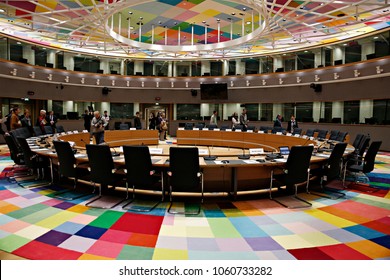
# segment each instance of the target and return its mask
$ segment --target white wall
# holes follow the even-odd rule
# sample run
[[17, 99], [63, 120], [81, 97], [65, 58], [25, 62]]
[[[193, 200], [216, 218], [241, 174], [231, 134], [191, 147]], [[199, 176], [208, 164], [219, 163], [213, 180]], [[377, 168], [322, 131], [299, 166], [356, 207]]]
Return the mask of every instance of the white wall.
[[343, 124], [344, 103], [339, 101], [336, 101], [332, 103], [332, 118], [341, 118]]
[[29, 64], [34, 65], [35, 65], [35, 53], [33, 49], [32, 51], [31, 45], [25, 45], [27, 46], [23, 46], [23, 58], [27, 59]]
[[365, 123], [365, 118], [369, 118], [373, 117], [373, 100], [361, 100], [360, 103], [359, 119], [360, 123]]
[[205, 73], [209, 73], [211, 72], [210, 67], [210, 61], [202, 61], [201, 66], [201, 75], [203, 75]]

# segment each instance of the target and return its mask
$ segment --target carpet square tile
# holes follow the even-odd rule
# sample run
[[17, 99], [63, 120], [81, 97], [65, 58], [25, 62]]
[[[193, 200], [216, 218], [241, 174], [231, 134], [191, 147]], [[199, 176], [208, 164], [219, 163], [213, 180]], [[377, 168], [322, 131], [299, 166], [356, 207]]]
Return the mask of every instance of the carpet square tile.
[[0, 200], [4, 200], [17, 197], [19, 196], [13, 192], [10, 191], [6, 189], [5, 190], [1, 190], [0, 193]]
[[351, 248], [344, 244], [335, 244], [337, 245], [322, 246], [317, 248], [329, 256], [334, 259], [341, 260], [368, 260], [372, 259], [363, 254]]
[[106, 228], [110, 228], [124, 213], [119, 212], [115, 211], [107, 211], [103, 213], [98, 217], [89, 223], [89, 225], [97, 227]]
[[231, 223], [229, 219], [210, 218], [209, 220], [209, 224], [211, 229], [213, 233], [216, 238], [237, 238], [241, 237], [240, 233], [237, 230]]
[[384, 236], [384, 234], [378, 231], [372, 229], [368, 227], [360, 225], [356, 225], [354, 226], [348, 227], [344, 228], [344, 229], [353, 233], [357, 235], [361, 236], [366, 239], [371, 239]]
[[169, 248], [177, 250], [186, 250], [188, 247], [189, 246], [187, 238], [183, 237], [173, 237], [163, 236], [159, 236], [158, 241], [157, 239], [156, 247], [161, 248]]
[[64, 201], [64, 202], [59, 203], [55, 205], [53, 205], [53, 207], [58, 208], [64, 210], [68, 209], [69, 208], [74, 206], [74, 204], [69, 202]]
[[295, 233], [293, 234], [298, 234], [312, 232], [316, 232], [317, 230], [310, 225], [306, 223], [302, 222], [295, 222], [291, 223], [284, 223], [283, 226], [289, 233], [290, 234]]
[[390, 225], [387, 224], [382, 222], [379, 220], [374, 220], [376, 221], [371, 221], [363, 224], [361, 225], [372, 229], [387, 235], [390, 235]]
[[62, 242], [58, 247], [65, 249], [71, 250], [84, 253], [97, 241], [94, 239], [72, 235], [72, 236]]
[[31, 225], [30, 224], [23, 221], [11, 219], [7, 219], [5, 218], [6, 221], [8, 221], [7, 223], [0, 225], [0, 230], [2, 230], [10, 233], [14, 233], [27, 227]]
[[188, 250], [193, 251], [218, 251], [219, 249], [218, 245], [215, 239], [213, 238], [188, 238], [187, 241], [188, 246]]
[[109, 258], [101, 256], [99, 256], [91, 254], [85, 254], [81, 255], [78, 259], [79, 260], [107, 260], [105, 261], [110, 260], [114, 260], [113, 258]]
[[247, 217], [241, 217], [239, 218], [230, 218], [229, 220], [242, 237], [250, 237], [263, 236], [267, 236], [269, 235], [265, 232], [254, 223]]
[[282, 250], [283, 248], [282, 246], [273, 239], [270, 237], [257, 237], [255, 238], [245, 238], [246, 241], [250, 246], [253, 251], [267, 251]]
[[33, 240], [48, 232], [51, 229], [49, 229], [35, 225], [29, 225], [29, 226], [22, 229], [14, 233], [17, 235]]
[[390, 257], [390, 249], [389, 249], [369, 240], [364, 240], [355, 242], [347, 243], [345, 244], [350, 247], [372, 259], [377, 259], [386, 258]]
[[273, 239], [285, 249], [289, 249], [304, 248], [313, 247], [313, 245], [312, 244], [301, 237], [297, 235], [287, 235], [285, 236], [272, 236]]
[[157, 216], [147, 215], [128, 213], [124, 213], [111, 227], [113, 229], [138, 233], [145, 234], [158, 234], [164, 217]]
[[36, 222], [36, 226], [37, 225], [45, 227], [52, 229], [58, 226], [67, 221], [73, 217], [77, 215], [77, 213], [66, 211], [62, 211], [58, 213], [57, 213], [38, 222]]
[[57, 246], [67, 239], [73, 235], [69, 234], [53, 230], [52, 230], [48, 232], [35, 239], [37, 241], [44, 243], [54, 245], [52, 246]]
[[188, 251], [188, 255], [187, 258], [193, 260], [207, 260], [211, 259], [226, 260], [258, 260], [259, 258], [256, 254], [256, 252], [219, 252], [199, 251]]
[[17, 255], [28, 259], [45, 260], [71, 260], [78, 259], [81, 253], [65, 249], [51, 245], [42, 243], [37, 241], [32, 241], [19, 248], [12, 252], [12, 253]]
[[59, 226], [54, 228], [54, 230], [65, 233], [72, 234], [72, 235], [74, 234], [83, 228], [86, 225], [70, 222], [65, 222], [59, 225]]
[[263, 232], [256, 237], [260, 237], [275, 236], [280, 235], [289, 235], [294, 233], [288, 229], [283, 223], [283, 225], [277, 224], [270, 224], [268, 225], [264, 225], [260, 226], [260, 228], [262, 231]]
[[390, 236], [384, 236], [380, 237], [371, 239], [371, 241], [376, 243], [382, 246], [388, 248], [386, 249], [390, 249]]
[[198, 237], [209, 238], [214, 237], [213, 233], [209, 227], [205, 226], [197, 226], [199, 227], [193, 226], [187, 226], [185, 229], [186, 234], [185, 235], [185, 236], [190, 237]]
[[5, 203], [5, 202], [0, 205], [0, 213], [5, 214], [7, 214], [15, 211], [20, 209], [21, 208], [17, 206], [9, 203]]
[[123, 248], [124, 244], [115, 243], [101, 240], [97, 240], [87, 251], [86, 253], [105, 257], [110, 258], [116, 258], [119, 254]]
[[10, 234], [10, 235], [0, 239], [0, 246], [1, 250], [5, 251], [10, 253], [19, 248], [23, 246], [31, 241], [32, 240], [21, 236], [19, 236], [14, 234]]
[[107, 230], [107, 229], [96, 227], [91, 226], [87, 225], [77, 232], [76, 231], [76, 235], [89, 238], [95, 239], [99, 239]]
[[128, 232], [110, 229], [108, 229], [101, 237], [99, 240], [101, 240], [115, 243], [126, 244], [127, 242], [130, 238], [132, 234], [133, 233]]
[[308, 248], [294, 249], [288, 250], [290, 254], [292, 254], [296, 259], [301, 260], [332, 260], [333, 258], [324, 252], [320, 250], [321, 249], [314, 247], [316, 248]]
[[130, 237], [127, 242], [128, 245], [137, 246], [151, 247], [155, 247], [158, 239], [158, 235], [141, 234], [137, 233], [132, 233]]
[[306, 241], [312, 244], [312, 246], [323, 246], [328, 245], [337, 244], [340, 242], [321, 232], [307, 232], [309, 233], [304, 233], [297, 235]]
[[80, 224], [87, 225], [89, 224], [97, 218], [97, 216], [86, 215], [84, 214], [79, 214], [77, 212], [73, 212], [78, 214], [79, 215], [74, 216], [68, 221]]
[[188, 255], [190, 253], [186, 250], [164, 249], [166, 248], [155, 248], [153, 256], [153, 260], [187, 260], [189, 259]]
[[118, 255], [116, 259], [121, 260], [151, 260], [153, 257], [154, 252], [154, 248], [140, 247], [136, 246], [124, 245], [121, 251]]
[[255, 253], [258, 257], [258, 259], [263, 260], [296, 260], [296, 258], [286, 250], [276, 250], [274, 251], [256, 251]]
[[248, 252], [252, 251], [252, 250], [250, 246], [246, 241], [244, 238], [216, 238], [216, 242], [220, 250], [220, 251], [235, 252], [239, 252], [244, 251]]
[[352, 242], [364, 240], [364, 238], [347, 230], [338, 228], [336, 229], [335, 229], [324, 231], [322, 232], [325, 234], [342, 243]]

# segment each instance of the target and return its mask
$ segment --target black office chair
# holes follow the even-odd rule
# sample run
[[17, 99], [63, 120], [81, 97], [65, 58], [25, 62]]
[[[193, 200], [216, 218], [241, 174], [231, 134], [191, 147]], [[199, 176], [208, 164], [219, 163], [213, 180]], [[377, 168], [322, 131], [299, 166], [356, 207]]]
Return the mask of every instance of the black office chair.
[[[271, 174], [271, 179], [269, 191], [270, 199], [274, 200], [280, 204], [288, 208], [298, 208], [307, 207], [312, 205], [311, 203], [299, 197], [298, 196], [298, 186], [306, 182], [306, 192], [308, 193], [309, 180], [310, 176], [310, 161], [312, 154], [313, 150], [313, 146], [292, 146], [289, 155], [282, 174], [273, 176], [275, 175], [272, 169]], [[281, 186], [286, 186], [286, 191], [289, 192], [294, 191], [292, 198], [296, 199], [304, 203], [304, 206], [300, 205], [289, 205], [279, 199], [272, 198], [272, 191], [274, 180], [279, 184], [279, 191]]]
[[64, 127], [61, 125], [57, 125], [56, 127], [57, 133], [61, 133], [65, 132]]
[[284, 131], [285, 130], [281, 127], [273, 127], [272, 130], [272, 134], [283, 133]]
[[331, 129], [330, 134], [329, 140], [337, 140], [337, 139], [339, 132], [338, 130], [332, 130]]
[[306, 133], [304, 134], [308, 137], [313, 137], [314, 135], [314, 129], [307, 129]]
[[242, 131], [243, 129], [243, 125], [235, 125], [234, 127], [234, 131]]
[[[132, 188], [132, 196], [131, 200], [121, 207], [124, 209], [141, 212], [149, 212], [153, 210], [158, 204], [164, 200], [164, 188], [163, 177], [160, 172], [160, 176], [156, 176], [156, 173], [152, 165], [151, 155], [147, 146], [123, 146], [123, 152], [125, 160], [126, 186], [127, 195], [126, 199], [128, 199], [128, 189], [130, 185]], [[135, 188], [139, 189], [148, 190], [156, 190], [156, 186], [158, 183], [161, 179], [161, 200], [160, 200], [153, 204], [153, 206], [148, 208], [140, 207], [125, 207], [135, 200]]]
[[[330, 198], [337, 198], [344, 197], [345, 193], [340, 191], [339, 189], [331, 188], [327, 186], [328, 183], [336, 179], [342, 179], [340, 175], [344, 173], [342, 172], [343, 166], [343, 156], [347, 146], [347, 143], [341, 142], [335, 145], [329, 157], [326, 161], [317, 172], [314, 171], [313, 175], [316, 175], [320, 177], [320, 182], [321, 192], [310, 192], [323, 197]], [[337, 196], [331, 196], [324, 193], [327, 191], [337, 193]]]
[[119, 126], [119, 130], [129, 130], [129, 125], [126, 123], [121, 123]]
[[294, 128], [293, 131], [293, 133], [291, 134], [296, 135], [301, 135], [302, 133], [302, 128]]
[[199, 155], [198, 148], [192, 147], [186, 148], [174, 147], [170, 147], [170, 151], [169, 162], [170, 164], [168, 173], [169, 183], [170, 205], [167, 213], [175, 214], [198, 215], [201, 209], [201, 205], [198, 206], [196, 211], [185, 211], [181, 212], [172, 210], [173, 201], [172, 197], [174, 192], [201, 192], [201, 203], [203, 203], [204, 184], [203, 183], [203, 175], [200, 169], [199, 160]]
[[185, 125], [184, 129], [187, 130], [193, 130], [193, 123], [185, 123]]
[[50, 134], [54, 134], [53, 128], [50, 126], [44, 126], [45, 134], [52, 135]]
[[[348, 166], [352, 165], [353, 164], [361, 164], [363, 156], [370, 144], [370, 136], [366, 135], [362, 135], [361, 139], [359, 143], [360, 144], [356, 144], [355, 151], [349, 155], [346, 161], [345, 165]], [[355, 145], [355, 140], [353, 144]]]
[[[71, 146], [69, 142], [63, 141], [58, 141], [54, 140], [53, 142], [56, 152], [58, 159], [58, 169], [59, 175], [65, 177], [69, 178], [73, 178], [74, 182], [73, 189], [67, 190], [62, 191], [55, 194], [55, 197], [66, 200], [73, 200], [90, 194], [88, 193], [79, 193], [74, 196], [68, 196], [63, 194], [73, 192], [76, 190], [77, 184], [79, 178], [86, 178], [89, 174], [88, 163], [77, 164], [77, 161], [74, 155], [74, 151]], [[89, 177], [87, 180], [89, 181]]]
[[272, 127], [271, 129], [268, 127], [264, 126], [260, 126], [259, 131], [263, 131], [264, 133], [268, 133], [269, 130], [272, 130]]
[[114, 129], [116, 130], [120, 130], [120, 126], [121, 122], [114, 122]]
[[11, 170], [7, 173], [7, 177], [9, 181], [15, 181], [17, 177], [18, 178], [24, 177], [32, 175], [29, 169], [26, 169], [23, 152], [22, 152], [20, 147], [18, 147], [18, 146], [15, 139], [9, 134], [5, 134], [4, 137], [10, 153], [10, 156], [14, 163], [14, 165]]
[[[120, 171], [115, 168], [110, 148], [108, 145], [104, 145], [86, 144], [86, 148], [89, 161], [91, 180], [95, 189], [97, 184], [99, 184], [99, 192], [97, 196], [88, 202], [87, 201], [86, 206], [97, 208], [112, 208], [118, 205], [123, 202], [127, 198], [124, 198], [110, 206], [100, 205], [92, 205], [92, 203], [102, 198], [102, 189], [109, 191], [115, 189], [115, 186], [121, 182], [123, 175], [118, 172]], [[112, 186], [112, 188], [108, 190], [108, 186]]]
[[327, 134], [327, 130], [318, 130], [317, 140], [318, 138], [318, 140], [322, 140], [326, 139]]
[[227, 125], [221, 125], [220, 130], [222, 131], [226, 131], [226, 129], [230, 129], [231, 127]]
[[204, 128], [204, 124], [200, 123], [199, 123], [195, 125], [195, 129], [196, 128], [200, 130], [202, 130]]
[[250, 130], [251, 131], [255, 131], [256, 129], [256, 127], [252, 125], [253, 126], [247, 126], [247, 131]]
[[339, 132], [337, 136], [336, 141], [343, 142], [344, 142], [346, 137], [348, 133], [346, 132]]
[[218, 125], [213, 124], [210, 124], [207, 126], [209, 130], [213, 130], [219, 127], [216, 126]]
[[24, 161], [27, 167], [31, 170], [31, 174], [37, 173], [36, 180], [43, 179], [45, 178], [45, 169], [48, 169], [49, 163], [47, 159], [48, 158], [38, 156], [37, 154], [33, 153], [26, 139], [21, 137], [18, 137], [17, 139], [19, 143], [24, 156]]
[[359, 147], [364, 135], [365, 134], [357, 134], [355, 137], [355, 138], [352, 145], [355, 149], [359, 149], [357, 148]]
[[35, 136], [39, 136], [43, 135], [41, 128], [42, 127], [36, 126], [35, 127], [34, 125], [33, 130]]
[[[367, 151], [364, 156], [361, 160], [361, 164], [359, 164], [360, 162], [359, 161], [354, 164], [350, 165], [345, 165], [344, 174], [344, 178], [343, 182], [345, 182], [346, 172], [348, 171], [355, 174], [354, 179], [355, 179], [353, 183], [358, 184], [359, 182], [357, 174], [362, 174], [366, 175], [374, 170], [375, 160], [376, 156], [379, 151], [382, 141], [373, 141], [370, 145]], [[372, 186], [369, 186], [369, 188], [378, 189]], [[370, 183], [366, 181], [362, 183]]]

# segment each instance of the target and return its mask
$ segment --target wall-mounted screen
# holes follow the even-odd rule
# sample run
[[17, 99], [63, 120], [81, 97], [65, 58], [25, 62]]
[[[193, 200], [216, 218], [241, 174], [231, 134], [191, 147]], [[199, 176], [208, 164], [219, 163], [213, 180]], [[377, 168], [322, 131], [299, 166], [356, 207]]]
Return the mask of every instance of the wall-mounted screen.
[[227, 83], [215, 83], [213, 84], [201, 84], [200, 87], [201, 96], [201, 100], [227, 100], [228, 98], [228, 90]]

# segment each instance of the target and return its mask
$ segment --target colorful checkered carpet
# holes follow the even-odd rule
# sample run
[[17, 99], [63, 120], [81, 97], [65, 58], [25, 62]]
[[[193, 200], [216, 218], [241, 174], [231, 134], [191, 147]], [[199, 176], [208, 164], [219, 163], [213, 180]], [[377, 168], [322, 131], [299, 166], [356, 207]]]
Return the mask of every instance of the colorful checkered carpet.
[[221, 260], [228, 259], [244, 260], [249, 259], [282, 259], [286, 260], [297, 259], [390, 259], [390, 153], [382, 153], [377, 156], [376, 168], [369, 178], [372, 185], [380, 187], [379, 192], [367, 193], [357, 188], [347, 188], [346, 197], [336, 200], [310, 195], [304, 196], [314, 204], [311, 208], [292, 210], [283, 207], [265, 197], [251, 200], [212, 202], [206, 200], [199, 216], [191, 217], [167, 214], [166, 210], [169, 203], [162, 203], [149, 214], [140, 214], [124, 210], [119, 206], [110, 210], [85, 207], [86, 198], [70, 201], [66, 201], [54, 198], [53, 194], [61, 188], [57, 186], [43, 186], [45, 182], [28, 181], [10, 182], [7, 177], [13, 163], [7, 154], [0, 156], [0, 164], [3, 171], [0, 183], [0, 250], [28, 259], [52, 259], [56, 260], [69, 259], [126, 259], [149, 260], [184, 259], [196, 260], [215, 259]]

